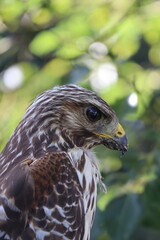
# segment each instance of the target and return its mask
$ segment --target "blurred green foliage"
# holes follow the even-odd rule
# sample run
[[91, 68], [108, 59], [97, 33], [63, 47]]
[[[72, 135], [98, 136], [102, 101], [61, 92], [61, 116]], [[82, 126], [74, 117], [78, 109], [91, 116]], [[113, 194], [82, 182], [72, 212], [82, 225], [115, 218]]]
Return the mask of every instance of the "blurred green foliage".
[[0, 125], [0, 149], [4, 147], [10, 135], [22, 117], [27, 106], [38, 93], [54, 86], [67, 83], [75, 83], [94, 90], [114, 108], [127, 133], [130, 147], [128, 152], [122, 158], [118, 152], [108, 150], [101, 146], [95, 149], [100, 162], [103, 178], [108, 190], [108, 195], [99, 190], [97, 212], [91, 239], [100, 240], [160, 240], [160, 234], [160, 114], [160, 1], [148, 0], [93, 0], [47, 0], [1, 0], [0, 7], [0, 114], [1, 118]]

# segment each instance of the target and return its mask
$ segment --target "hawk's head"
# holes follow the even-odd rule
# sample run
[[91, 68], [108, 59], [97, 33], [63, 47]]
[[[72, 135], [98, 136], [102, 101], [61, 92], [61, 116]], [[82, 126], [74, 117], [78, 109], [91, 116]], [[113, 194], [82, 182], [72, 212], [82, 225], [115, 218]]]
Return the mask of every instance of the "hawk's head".
[[58, 147], [65, 149], [75, 147], [90, 148], [96, 145], [102, 144], [109, 148], [122, 151], [122, 152], [127, 151], [127, 139], [124, 131], [118, 120], [117, 116], [110, 106], [93, 92], [76, 85], [63, 85], [44, 92], [31, 104], [20, 125], [28, 130], [27, 136], [30, 137], [32, 144], [37, 143], [37, 149], [40, 144], [45, 145], [45, 148], [51, 150], [58, 142]]

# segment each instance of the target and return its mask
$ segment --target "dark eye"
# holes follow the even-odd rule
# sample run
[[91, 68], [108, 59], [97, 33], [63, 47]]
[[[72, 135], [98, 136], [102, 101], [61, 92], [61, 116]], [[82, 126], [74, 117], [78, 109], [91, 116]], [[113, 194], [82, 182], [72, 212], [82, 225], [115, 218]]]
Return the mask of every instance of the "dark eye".
[[88, 118], [91, 122], [95, 122], [99, 120], [100, 120], [102, 113], [101, 115], [101, 111], [96, 108], [97, 107], [92, 106], [88, 108], [87, 107], [86, 114]]

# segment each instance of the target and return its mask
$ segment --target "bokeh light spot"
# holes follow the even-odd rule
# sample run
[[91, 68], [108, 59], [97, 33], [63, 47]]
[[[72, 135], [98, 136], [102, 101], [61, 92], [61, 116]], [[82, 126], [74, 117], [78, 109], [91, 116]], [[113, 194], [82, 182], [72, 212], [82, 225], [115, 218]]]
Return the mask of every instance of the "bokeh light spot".
[[100, 42], [96, 42], [92, 43], [89, 47], [89, 52], [91, 56], [97, 59], [99, 59], [105, 56], [106, 54], [107, 56], [108, 51], [107, 46]]
[[138, 97], [136, 93], [134, 93], [130, 94], [130, 96], [128, 98], [128, 104], [132, 107], [136, 107], [138, 103]]
[[3, 82], [5, 86], [8, 90], [14, 90], [20, 87], [23, 81], [24, 75], [23, 77], [23, 73], [20, 67], [16, 66], [12, 66], [10, 67], [4, 72], [3, 77]]
[[91, 74], [90, 79], [91, 84], [94, 90], [97, 91], [110, 86], [116, 83], [118, 78], [118, 75], [116, 67], [113, 64], [109, 63], [105, 63], [107, 64], [102, 64]]

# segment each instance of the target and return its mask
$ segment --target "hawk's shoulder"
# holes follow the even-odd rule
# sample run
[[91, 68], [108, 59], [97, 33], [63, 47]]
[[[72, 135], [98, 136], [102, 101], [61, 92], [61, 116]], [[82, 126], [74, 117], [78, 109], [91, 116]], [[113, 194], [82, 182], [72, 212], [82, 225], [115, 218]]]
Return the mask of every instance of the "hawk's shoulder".
[[[84, 232], [84, 226], [81, 225], [84, 220], [83, 192], [76, 173], [74, 166], [73, 167], [67, 154], [63, 152], [57, 152], [53, 153], [47, 153], [35, 160], [28, 159], [18, 165], [11, 170], [6, 177], [3, 183], [3, 191], [1, 194], [0, 202], [1, 206], [0, 209], [3, 220], [0, 220], [0, 230], [5, 234], [6, 232], [10, 236], [26, 235], [29, 240], [29, 236], [32, 235], [32, 239], [37, 238], [36, 234], [38, 234], [37, 228], [43, 229], [42, 232], [44, 231], [46, 236], [52, 235], [52, 237], [56, 236], [56, 232], [60, 232], [67, 237], [71, 236], [71, 240], [76, 234]], [[22, 235], [22, 230], [26, 230]]]

